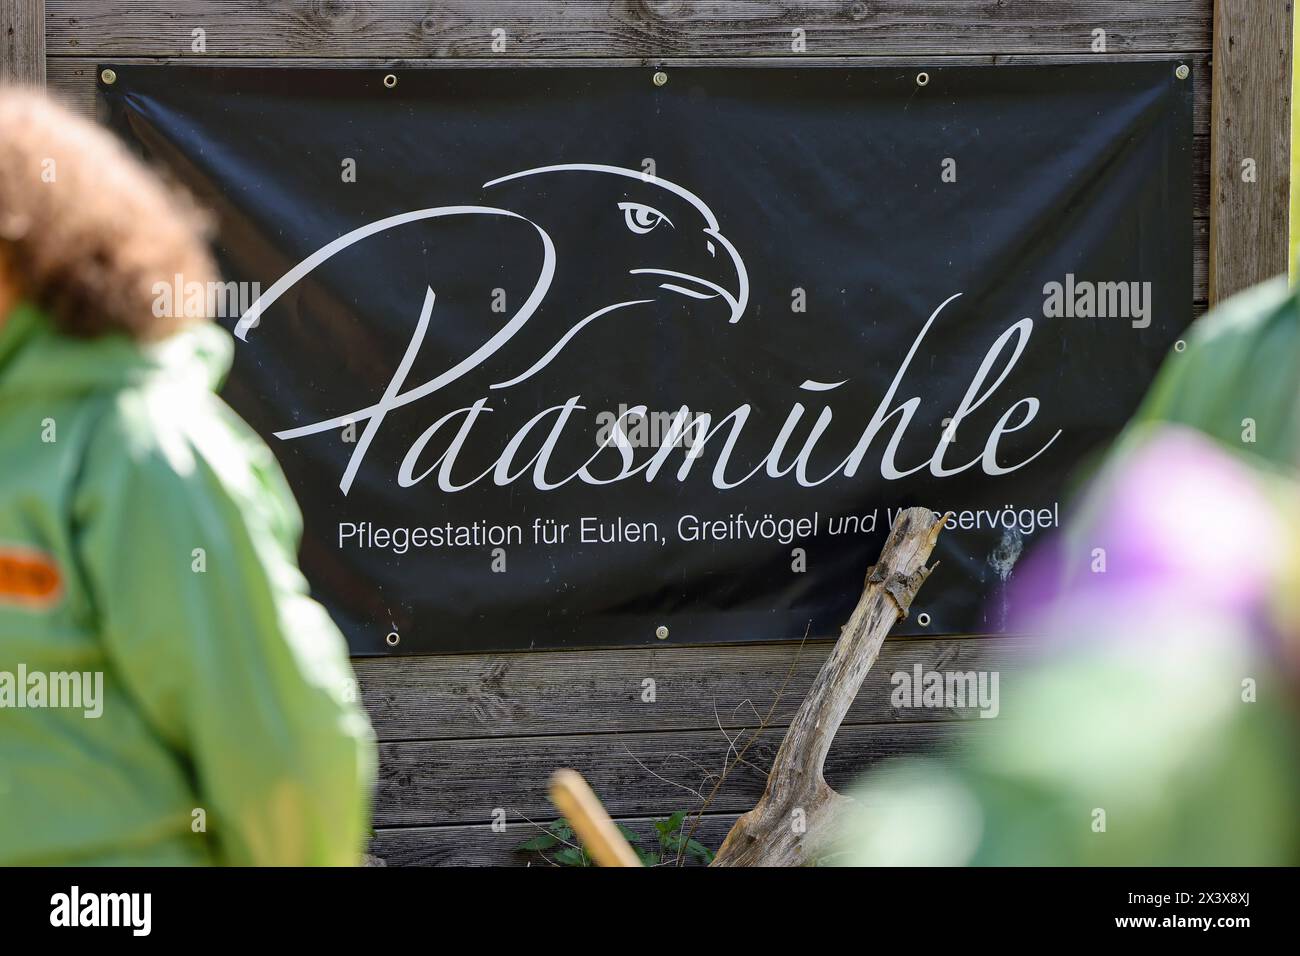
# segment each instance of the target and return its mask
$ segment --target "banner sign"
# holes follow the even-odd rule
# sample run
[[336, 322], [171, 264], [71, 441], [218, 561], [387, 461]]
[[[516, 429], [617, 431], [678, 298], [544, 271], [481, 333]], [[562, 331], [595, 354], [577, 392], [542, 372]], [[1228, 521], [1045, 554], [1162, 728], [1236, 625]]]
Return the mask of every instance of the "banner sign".
[[[223, 395], [273, 448], [304, 511], [303, 569], [359, 654], [777, 640], [836, 635], [896, 512], [913, 504], [952, 514], [934, 557], [940, 561], [901, 632], [990, 634], [1006, 627], [1004, 586], [1029, 548], [1059, 525], [1070, 472], [1119, 430], [1192, 313], [1191, 84], [1169, 63], [916, 69], [848, 67], [483, 67], [380, 70], [114, 66], [117, 81], [100, 87], [117, 131], [147, 157], [168, 167], [219, 215], [223, 285], [207, 305], [237, 338], [235, 367]], [[181, 277], [162, 296], [196, 294]]]

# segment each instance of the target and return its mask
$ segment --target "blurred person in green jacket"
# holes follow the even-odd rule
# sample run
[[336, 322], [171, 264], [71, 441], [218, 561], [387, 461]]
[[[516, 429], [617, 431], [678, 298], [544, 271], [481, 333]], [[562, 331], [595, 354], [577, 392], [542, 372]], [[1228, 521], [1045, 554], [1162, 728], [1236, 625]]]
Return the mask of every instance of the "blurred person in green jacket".
[[375, 763], [373, 735], [358, 699], [342, 636], [309, 592], [296, 563], [301, 516], [271, 452], [214, 393], [233, 360], [228, 334], [177, 303], [158, 309], [157, 287], [215, 281], [199, 214], [185, 198], [165, 188], [106, 133], [32, 92], [0, 92], [0, 864], [110, 864], [351, 865], [358, 862], [366, 834]]

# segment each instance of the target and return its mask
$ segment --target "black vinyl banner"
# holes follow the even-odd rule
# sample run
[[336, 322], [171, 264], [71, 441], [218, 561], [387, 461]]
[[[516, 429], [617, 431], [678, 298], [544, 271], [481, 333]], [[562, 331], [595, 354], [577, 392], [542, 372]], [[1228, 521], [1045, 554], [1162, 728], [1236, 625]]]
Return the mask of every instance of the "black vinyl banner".
[[[897, 510], [914, 504], [953, 514], [934, 556], [940, 563], [899, 631], [932, 634], [1001, 632], [1010, 613], [1004, 588], [1026, 551], [1060, 524], [1069, 474], [1121, 428], [1192, 313], [1191, 83], [1175, 62], [917, 69], [820, 66], [440, 68], [381, 70], [113, 66], [117, 79], [101, 86], [115, 129], [149, 159], [164, 164], [217, 213], [224, 285], [207, 302], [236, 337], [236, 363], [223, 395], [273, 448], [304, 511], [303, 570], [359, 654], [801, 639], [838, 634]], [[195, 295], [182, 276], [160, 294]]]

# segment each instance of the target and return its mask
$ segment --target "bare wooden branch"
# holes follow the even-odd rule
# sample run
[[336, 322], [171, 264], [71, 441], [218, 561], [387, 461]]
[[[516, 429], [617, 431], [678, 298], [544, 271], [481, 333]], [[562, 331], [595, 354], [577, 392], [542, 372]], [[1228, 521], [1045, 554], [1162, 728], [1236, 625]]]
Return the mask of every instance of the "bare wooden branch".
[[774, 760], [765, 791], [755, 807], [737, 820], [717, 853], [713, 866], [789, 866], [811, 862], [848, 799], [832, 790], [824, 779], [824, 763], [841, 723], [877, 657], [885, 637], [898, 619], [904, 616], [932, 569], [925, 566], [945, 521], [926, 508], [911, 508], [897, 516], [878, 562], [868, 571], [862, 596], [790, 726]]
[[582, 776], [572, 769], [560, 769], [552, 776], [550, 790], [551, 800], [562, 815], [570, 824], [594, 862], [603, 867], [640, 867], [641, 863], [630, 845], [618, 830], [600, 802]]

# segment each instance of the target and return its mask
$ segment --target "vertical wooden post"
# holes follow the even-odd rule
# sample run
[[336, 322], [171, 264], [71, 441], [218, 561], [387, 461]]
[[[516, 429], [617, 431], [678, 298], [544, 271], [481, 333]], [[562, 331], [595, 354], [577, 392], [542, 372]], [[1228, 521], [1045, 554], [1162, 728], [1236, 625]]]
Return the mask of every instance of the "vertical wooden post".
[[45, 60], [45, 0], [0, 0], [0, 83], [17, 83], [44, 87], [46, 75]]
[[[1290, 144], [1292, 157], [1297, 156], [1297, 139], [1300, 132], [1300, 75], [1295, 58], [1295, 51], [1300, 45], [1300, 11], [1293, 11], [1292, 41], [1291, 116]], [[1300, 185], [1297, 181], [1297, 177], [1293, 176], [1290, 185], [1289, 259], [1288, 272], [1294, 283], [1297, 273], [1298, 240], [1300, 240]]]
[[1244, 288], [1286, 271], [1288, 258], [1289, 161], [1292, 15], [1292, 0], [1215, 0], [1213, 26], [1209, 298], [1211, 305]]

